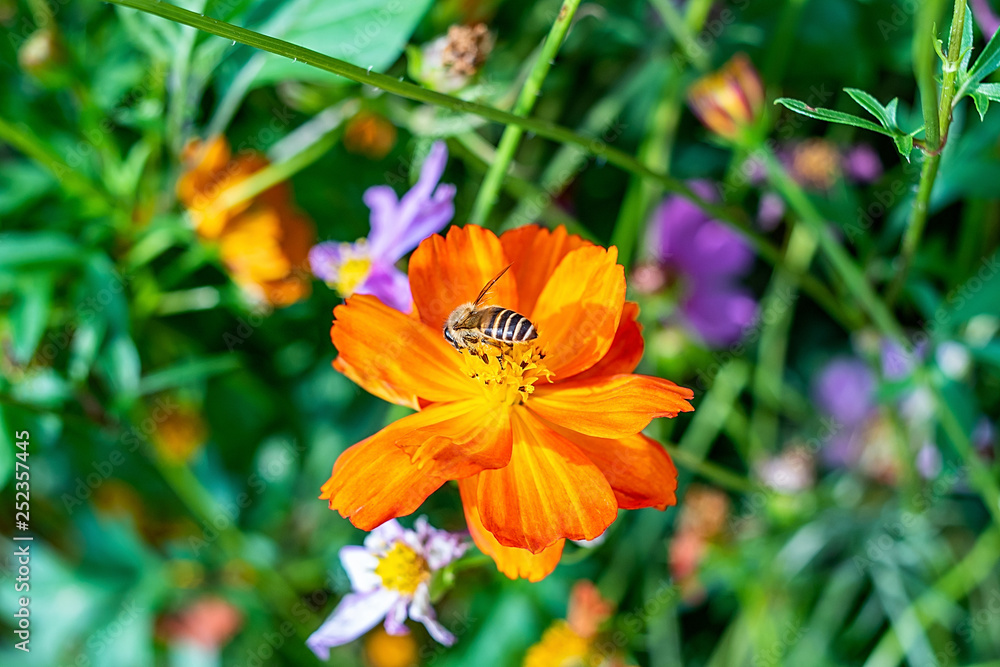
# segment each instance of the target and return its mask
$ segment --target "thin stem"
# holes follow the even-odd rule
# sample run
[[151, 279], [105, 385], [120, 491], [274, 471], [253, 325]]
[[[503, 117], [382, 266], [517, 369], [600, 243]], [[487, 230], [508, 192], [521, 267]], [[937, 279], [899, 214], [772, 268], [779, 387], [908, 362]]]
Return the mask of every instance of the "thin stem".
[[[934, 78], [937, 56], [934, 46], [935, 34], [928, 28], [925, 38], [918, 33], [918, 45], [924, 52], [919, 55], [917, 72], [925, 125], [927, 150], [922, 168], [918, 190], [902, 242], [899, 269], [887, 293], [887, 303], [893, 304], [905, 285], [913, 258], [918, 248], [927, 223], [931, 196], [939, 170], [941, 155], [947, 143], [952, 116], [952, 105], [955, 97], [957, 76], [962, 56], [962, 38], [966, 7], [966, 0], [955, 0], [946, 62], [944, 62], [940, 100], [938, 100]], [[918, 29], [925, 29], [926, 20], [936, 18], [939, 3], [931, 2], [922, 14], [922, 20]]]
[[[562, 5], [530, 72], [521, 90], [512, 112], [518, 116], [526, 116], [531, 112], [540, 93], [541, 88], [557, 53], [563, 42], [581, 0], [564, 0]], [[515, 125], [508, 125], [505, 129], [498, 145], [496, 159], [490, 166], [479, 190], [470, 215], [470, 223], [481, 225], [485, 223], [496, 201], [501, 185], [516, 151], [524, 129]]]
[[229, 210], [238, 205], [285, 181], [323, 156], [338, 142], [342, 133], [341, 127], [337, 126], [312, 144], [282, 162], [270, 164], [222, 192], [213, 204], [213, 208], [220, 210]]

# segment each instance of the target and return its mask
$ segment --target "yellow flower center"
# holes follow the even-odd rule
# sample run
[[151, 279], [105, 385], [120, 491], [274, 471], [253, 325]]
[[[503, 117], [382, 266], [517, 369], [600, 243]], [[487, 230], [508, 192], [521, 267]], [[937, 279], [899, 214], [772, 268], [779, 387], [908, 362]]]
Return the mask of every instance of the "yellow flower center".
[[332, 286], [344, 297], [352, 295], [357, 287], [367, 278], [370, 273], [372, 263], [370, 258], [366, 255], [358, 255], [349, 257], [339, 265], [336, 277]]
[[463, 350], [462, 354], [466, 371], [470, 377], [480, 382], [487, 397], [496, 402], [508, 405], [515, 405], [525, 402], [534, 391], [536, 382], [541, 378], [551, 382], [552, 373], [543, 365], [544, 354], [532, 343], [519, 343], [512, 345], [505, 345], [501, 348], [484, 345], [477, 351]]
[[840, 170], [840, 154], [832, 144], [822, 139], [814, 139], [804, 142], [795, 148], [793, 155], [793, 170], [805, 184], [822, 189], [830, 189], [835, 182]]
[[523, 661], [523, 667], [582, 667], [599, 664], [594, 656], [589, 656], [591, 646], [589, 641], [576, 634], [565, 621], [557, 621], [545, 631], [540, 641], [529, 649]]
[[401, 542], [396, 542], [390, 550], [383, 556], [379, 558], [379, 562], [375, 569], [375, 573], [381, 577], [384, 587], [406, 595], [413, 595], [420, 584], [430, 579], [430, 573], [426, 561], [410, 547]]

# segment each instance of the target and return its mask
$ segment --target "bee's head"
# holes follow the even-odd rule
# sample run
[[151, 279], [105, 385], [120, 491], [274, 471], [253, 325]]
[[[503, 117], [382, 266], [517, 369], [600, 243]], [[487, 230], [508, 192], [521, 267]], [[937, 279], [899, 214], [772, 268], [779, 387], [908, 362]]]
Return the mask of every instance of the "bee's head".
[[443, 334], [445, 339], [457, 349], [459, 346], [456, 340], [452, 334], [447, 324], [443, 329]]

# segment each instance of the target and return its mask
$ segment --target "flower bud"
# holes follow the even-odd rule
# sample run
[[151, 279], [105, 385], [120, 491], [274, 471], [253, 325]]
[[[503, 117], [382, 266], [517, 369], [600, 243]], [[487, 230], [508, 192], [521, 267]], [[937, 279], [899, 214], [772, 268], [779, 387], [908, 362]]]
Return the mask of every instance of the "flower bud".
[[688, 101], [692, 110], [706, 127], [721, 137], [730, 140], [737, 140], [760, 119], [763, 110], [764, 92], [760, 77], [747, 56], [738, 53], [719, 70], [701, 78], [692, 85], [688, 92]]

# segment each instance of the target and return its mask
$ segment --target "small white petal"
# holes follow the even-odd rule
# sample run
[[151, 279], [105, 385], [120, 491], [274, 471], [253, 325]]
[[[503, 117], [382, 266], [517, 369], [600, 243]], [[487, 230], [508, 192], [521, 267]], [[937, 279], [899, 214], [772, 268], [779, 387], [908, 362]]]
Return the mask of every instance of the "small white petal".
[[375, 626], [388, 612], [399, 599], [398, 593], [383, 588], [372, 592], [360, 594], [350, 594], [344, 597], [330, 616], [307, 640], [306, 645], [322, 660], [329, 659], [329, 648], [345, 644], [356, 639]]
[[361, 546], [345, 546], [340, 551], [340, 559], [355, 592], [370, 592], [381, 586], [381, 579], [374, 571], [378, 564], [378, 558]]
[[430, 601], [428, 585], [425, 583], [418, 586], [409, 609], [409, 617], [423, 624], [433, 639], [446, 646], [452, 646], [455, 642], [455, 637], [436, 620], [436, 615]]

